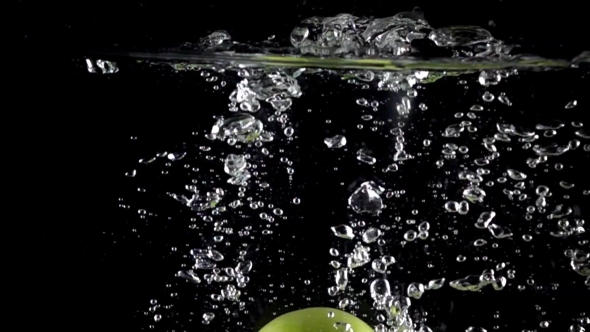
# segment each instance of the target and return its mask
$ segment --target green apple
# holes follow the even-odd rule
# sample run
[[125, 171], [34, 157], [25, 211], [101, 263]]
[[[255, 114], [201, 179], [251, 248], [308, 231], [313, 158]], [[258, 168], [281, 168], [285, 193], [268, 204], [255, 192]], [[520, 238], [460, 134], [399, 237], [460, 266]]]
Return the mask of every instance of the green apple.
[[263, 327], [259, 332], [354, 332], [373, 332], [372, 328], [360, 319], [346, 312], [336, 309], [321, 307], [308, 308], [291, 312], [280, 316], [276, 318]]

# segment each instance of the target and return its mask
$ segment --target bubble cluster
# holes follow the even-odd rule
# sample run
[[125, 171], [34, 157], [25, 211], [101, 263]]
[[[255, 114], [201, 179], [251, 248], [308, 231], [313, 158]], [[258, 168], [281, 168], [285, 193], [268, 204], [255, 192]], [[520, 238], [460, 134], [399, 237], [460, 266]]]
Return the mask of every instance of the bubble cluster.
[[[584, 216], [588, 209], [589, 183], [577, 175], [587, 173], [590, 135], [578, 111], [585, 110], [582, 97], [559, 100], [559, 111], [568, 111], [568, 122], [553, 114], [530, 116], [521, 111], [526, 101], [507, 87], [526, 75], [541, 75], [510, 69], [473, 68], [459, 72], [439, 72], [416, 69], [384, 70], [329, 70], [294, 67], [186, 65], [173, 64], [174, 69], [193, 71], [215, 86], [227, 104], [191, 134], [195, 138], [142, 158], [124, 173], [125, 180], [141, 184], [142, 179], [180, 174], [157, 189], [157, 198], [183, 217], [165, 220], [168, 225], [184, 224], [188, 239], [170, 249], [180, 266], [170, 273], [175, 282], [169, 298], [151, 301], [146, 315], [154, 326], [177, 324], [179, 328], [217, 332], [232, 327], [251, 331], [262, 312], [273, 317], [306, 305], [334, 307], [356, 314], [380, 332], [424, 332], [441, 330], [451, 323], [455, 331], [519, 330], [496, 322], [511, 311], [498, 304], [493, 313], [483, 304], [480, 313], [487, 326], [466, 314], [456, 322], [445, 321], [445, 314], [468, 309], [457, 299], [484, 303], [489, 298], [501, 298], [505, 306], [512, 306], [509, 296], [561, 297], [562, 277], [569, 281], [568, 290], [586, 294], [590, 288], [590, 253]], [[351, 55], [361, 48], [370, 55], [399, 56], [413, 54], [418, 39], [452, 51], [452, 57], [503, 57], [512, 49], [483, 28], [466, 26], [432, 28], [418, 10], [378, 19], [343, 15], [308, 18], [294, 29], [289, 38], [300, 53], [314, 55]], [[556, 315], [541, 313], [523, 318], [528, 330], [549, 329], [566, 324], [571, 332], [588, 329], [587, 308]], [[132, 203], [134, 217], [146, 224], [163, 217], [165, 208]], [[228, 32], [218, 31], [199, 41], [198, 50], [234, 45]], [[114, 74], [119, 69], [114, 62], [87, 60], [88, 71]], [[349, 109], [322, 103], [325, 93], [332, 94]], [[333, 321], [334, 330], [353, 332], [349, 322]], [[145, 197], [152, 192], [141, 185], [136, 191]], [[341, 90], [321, 85], [335, 80]], [[122, 199], [119, 208], [129, 209], [131, 205]], [[198, 311], [186, 303], [190, 297]]]

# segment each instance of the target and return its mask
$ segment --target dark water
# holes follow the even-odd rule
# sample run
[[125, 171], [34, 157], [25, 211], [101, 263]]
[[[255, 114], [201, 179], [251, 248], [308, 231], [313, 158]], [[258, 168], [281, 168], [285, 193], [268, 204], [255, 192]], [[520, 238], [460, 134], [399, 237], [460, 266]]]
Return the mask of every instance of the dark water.
[[[112, 76], [85, 76], [85, 85], [132, 109], [134, 120], [116, 129], [119, 138], [113, 143], [112, 158], [116, 160], [117, 218], [107, 219], [99, 228], [106, 230], [103, 247], [94, 249], [104, 254], [104, 263], [121, 271], [112, 282], [122, 289], [112, 294], [127, 301], [125, 310], [141, 328], [192, 330], [256, 329], [282, 313], [310, 306], [336, 306], [343, 296], [329, 297], [327, 289], [332, 283], [329, 248], [348, 254], [356, 241], [338, 239], [330, 232], [330, 226], [363, 220], [367, 227], [383, 227], [386, 245], [372, 245], [372, 255], [392, 254], [398, 262], [389, 268], [392, 292], [405, 292], [409, 284], [445, 277], [447, 284], [442, 289], [427, 291], [420, 300], [412, 300], [412, 319], [424, 320], [433, 331], [452, 331], [474, 326], [494, 330], [540, 330], [540, 322], [550, 322], [549, 331], [567, 329], [588, 312], [578, 299], [589, 290], [584, 277], [573, 271], [565, 250], [587, 248], [586, 234], [557, 238], [549, 234], [556, 229], [557, 221], [546, 218], [560, 203], [571, 208], [570, 223], [584, 218], [588, 209], [587, 176], [588, 140], [575, 134], [585, 122], [587, 69], [571, 69], [538, 72], [522, 71], [505, 78], [497, 86], [483, 87], [478, 83], [479, 71], [420, 85], [408, 116], [400, 116], [396, 106], [405, 92], [379, 91], [372, 82], [369, 89], [326, 73], [302, 75], [297, 80], [303, 94], [293, 100], [285, 126], [268, 120], [274, 112], [265, 101], [257, 115], [276, 139], [259, 147], [240, 143], [241, 149], [205, 137], [220, 114], [229, 118], [228, 98], [240, 78], [231, 71], [221, 74], [211, 70], [177, 73], [164, 66], [149, 71], [122, 63], [120, 72]], [[500, 156], [481, 168], [490, 170], [481, 186], [487, 194], [482, 203], [470, 203], [470, 211], [465, 215], [446, 213], [443, 205], [450, 200], [460, 201], [467, 182], [457, 178], [461, 170], [476, 170], [474, 160], [490, 154], [481, 141], [498, 133], [497, 124], [512, 124], [520, 131], [533, 130], [539, 137], [532, 145], [566, 144], [576, 138], [581, 145], [532, 169], [525, 162], [536, 154], [513, 134], [510, 142], [495, 141]], [[175, 276], [177, 271], [191, 268], [190, 249], [212, 245], [226, 256], [224, 261], [237, 263], [240, 249], [254, 264], [250, 282], [241, 291], [246, 310], [235, 310], [236, 304], [212, 301], [210, 295], [219, 292], [219, 285], [193, 284]], [[212, 217], [234, 231], [232, 235], [214, 231], [213, 223], [202, 220], [211, 212], [196, 213], [169, 197], [167, 193], [188, 194], [183, 186], [193, 183], [207, 192], [218, 186], [225, 190], [224, 204], [240, 198], [247, 205]], [[376, 181], [394, 195], [390, 198], [382, 198], [387, 206], [379, 217], [359, 215], [346, 206], [348, 197], [364, 181]], [[356, 301], [353, 312], [372, 325], [378, 324], [369, 291], [369, 282], [377, 277], [368, 264], [351, 275], [347, 297]], [[248, 153], [259, 174], [251, 178], [244, 198], [238, 197], [237, 187], [226, 184], [228, 175], [223, 172], [223, 160], [228, 153]], [[495, 275], [508, 277], [508, 270], [516, 271], [503, 290], [495, 291], [490, 284], [479, 292], [460, 291], [448, 286], [448, 282], [491, 269], [502, 263], [508, 264]], [[496, 211], [495, 223], [512, 230], [512, 238], [495, 239], [489, 232], [473, 227], [476, 220], [484, 211]], [[390, 129], [402, 128], [405, 150], [415, 158], [397, 163], [397, 172], [383, 172], [393, 161], [396, 137]], [[532, 213], [528, 221], [526, 207], [535, 205], [537, 185], [548, 185], [552, 194], [545, 213]], [[514, 190], [515, 181], [505, 173], [512, 168], [528, 174], [522, 190], [529, 197], [520, 202], [518, 193], [510, 199], [503, 190]], [[403, 234], [425, 220], [430, 222], [429, 238], [404, 244]], [[246, 197], [282, 208], [283, 214], [272, 223], [259, 219], [263, 211], [272, 216], [272, 208], [251, 209]], [[448, 125], [470, 120], [477, 131], [466, 130], [457, 138], [441, 137]], [[337, 134], [346, 135], [347, 143], [343, 149], [328, 149], [322, 141]], [[448, 142], [470, 149], [466, 154], [457, 151], [455, 159], [445, 159], [443, 149]], [[378, 160], [373, 166], [359, 161], [355, 156], [362, 147]], [[535, 127], [540, 124], [560, 127], [554, 137]], [[201, 323], [203, 312], [216, 312], [216, 318], [207, 327]], [[377, 111], [357, 104], [360, 98], [378, 102]], [[181, 161], [169, 161], [167, 153], [187, 154]], [[147, 166], [137, 161], [167, 152]], [[472, 111], [473, 119], [467, 117], [473, 104], [483, 105], [485, 111]], [[482, 101], [484, 90], [496, 95], [493, 102]], [[295, 129], [292, 141], [283, 132], [286, 125]], [[560, 187], [560, 181], [576, 184], [571, 190]], [[472, 243], [481, 238], [488, 244], [477, 248]], [[510, 106], [498, 100], [502, 92], [510, 101]], [[575, 100], [578, 106], [566, 110], [565, 105]], [[224, 241], [214, 242], [214, 235], [223, 235]], [[234, 310], [229, 317], [222, 310], [227, 307]], [[424, 111], [415, 106], [421, 103], [429, 107]], [[362, 115], [372, 115], [371, 121], [362, 120]], [[124, 174], [136, 169], [135, 178]], [[131, 82], [136, 86], [132, 91], [125, 89]], [[212, 76], [220, 77], [218, 81], [206, 82]], [[302, 200], [299, 205], [292, 204], [294, 197]], [[156, 323], [153, 316], [160, 314], [163, 318]], [[530, 243], [522, 235], [532, 235]]]
[[[278, 15], [262, 17], [260, 5], [238, 4], [229, 13], [218, 6], [183, 5], [144, 3], [119, 5], [106, 17], [83, 4], [71, 9], [86, 13], [72, 18], [58, 17], [43, 30], [31, 23], [25, 30], [25, 45], [35, 47], [51, 42], [56, 49], [66, 50], [52, 64], [59, 69], [59, 80], [37, 73], [24, 77], [37, 98], [21, 98], [25, 105], [41, 99], [60, 110], [38, 116], [38, 125], [53, 147], [46, 155], [55, 167], [43, 168], [59, 189], [69, 177], [78, 184], [58, 204], [76, 215], [76, 222], [56, 235], [57, 226], [43, 225], [44, 245], [55, 258], [74, 252], [83, 256], [64, 266], [44, 259], [39, 269], [69, 271], [47, 279], [77, 290], [72, 304], [62, 310], [46, 309], [45, 325], [75, 324], [81, 329], [115, 329], [169, 331], [255, 331], [276, 316], [297, 309], [314, 306], [336, 307], [344, 297], [356, 302], [347, 309], [374, 327], [380, 323], [370, 292], [370, 281], [382, 277], [367, 264], [351, 272], [347, 293], [329, 297], [328, 289], [334, 282], [330, 260], [344, 262], [365, 229], [372, 227], [382, 228], [385, 244], [370, 243], [371, 260], [389, 254], [397, 260], [387, 271], [392, 293], [407, 295], [408, 284], [446, 277], [444, 288], [426, 291], [420, 299], [413, 299], [408, 316], [435, 331], [462, 331], [471, 326], [494, 331], [567, 331], [577, 325], [588, 328], [587, 277], [573, 270], [570, 250], [580, 250], [578, 259], [587, 272], [588, 234], [574, 232], [562, 238], [550, 234], [559, 231], [559, 219], [578, 226], [588, 213], [588, 139], [575, 132], [587, 129], [589, 71], [586, 67], [555, 70], [521, 70], [486, 88], [479, 83], [480, 68], [459, 76], [445, 76], [431, 83], [417, 84], [408, 116], [401, 116], [397, 106], [408, 90], [381, 91], [376, 84], [343, 77], [343, 73], [305, 73], [296, 79], [302, 93], [288, 110], [285, 125], [269, 119], [275, 111], [265, 100], [256, 115], [275, 138], [259, 147], [242, 143], [240, 148], [206, 138], [218, 116], [230, 117], [228, 97], [242, 79], [232, 70], [173, 71], [169, 66], [139, 64], [122, 59], [114, 75], [90, 75], [73, 44], [83, 49], [131, 49], [146, 46], [174, 46], [200, 38], [213, 30], [226, 29], [237, 41], [264, 40], [272, 29], [278, 43], [287, 39], [291, 28], [304, 17], [336, 14], [331, 6], [288, 3], [286, 10], [306, 8], [287, 22]], [[493, 19], [493, 36], [508, 41], [528, 40], [521, 48], [549, 58], [571, 59], [584, 49], [582, 11], [538, 6], [521, 9], [492, 1], [484, 14], [481, 5], [459, 3], [467, 14], [448, 9], [446, 4], [423, 6], [431, 25], [466, 24], [485, 26]], [[234, 267], [241, 260], [251, 260], [254, 266], [238, 302], [212, 300], [227, 283], [205, 282], [204, 271], [197, 271], [202, 281], [198, 286], [175, 275], [195, 264], [189, 250], [209, 246], [225, 254], [219, 267]], [[188, 194], [185, 185], [194, 184], [204, 193], [220, 187], [226, 191], [220, 207], [240, 198], [246, 205], [217, 216], [210, 210], [196, 213], [172, 198], [167, 193]], [[468, 214], [448, 213], [444, 208], [446, 201], [460, 201], [468, 181], [458, 179], [461, 170], [489, 169], [480, 186], [487, 193], [482, 203], [471, 203]], [[378, 217], [353, 212], [346, 200], [364, 181], [373, 181], [387, 189], [381, 196], [386, 206]], [[228, 153], [247, 153], [258, 174], [249, 179], [245, 197], [238, 197], [239, 187], [228, 184], [222, 163]], [[481, 142], [498, 133], [498, 124], [514, 124], [516, 132], [534, 131], [539, 137], [527, 147], [517, 134], [510, 134], [511, 142], [494, 142], [499, 156], [485, 166], [475, 166], [475, 160], [492, 154]], [[498, 292], [489, 284], [479, 292], [459, 291], [448, 282], [480, 273], [494, 268], [496, 278], [507, 277], [507, 285]], [[576, 138], [580, 145], [531, 169], [526, 159], [538, 157], [532, 146], [568, 146]], [[496, 211], [494, 222], [513, 231], [511, 238], [497, 239], [488, 231], [473, 226], [482, 212]], [[398, 162], [396, 172], [385, 172], [396, 152], [394, 128], [403, 129], [404, 148], [414, 159]], [[394, 5], [377, 4], [366, 10], [364, 4], [350, 2], [337, 11], [377, 15]], [[550, 187], [546, 211], [527, 214], [527, 206], [536, 206], [538, 185]], [[427, 240], [404, 241], [404, 235], [425, 220], [431, 224]], [[329, 227], [354, 223], [356, 238], [350, 241], [335, 237]], [[466, 126], [458, 138], [442, 137], [447, 126], [470, 120], [476, 132]], [[509, 178], [508, 168], [528, 174], [520, 194], [506, 195], [519, 182]], [[341, 149], [327, 149], [324, 138], [345, 134], [348, 143]], [[456, 150], [454, 159], [444, 158], [445, 143], [469, 148], [467, 154]], [[363, 148], [378, 161], [372, 166], [358, 161], [356, 152]], [[41, 298], [61, 298], [61, 287], [42, 287]], [[377, 110], [357, 104], [358, 99], [378, 102]], [[206, 311], [217, 315], [208, 326], [201, 322]], [[265, 208], [250, 209], [248, 198], [265, 203]], [[561, 205], [569, 215], [547, 219]], [[170, 161], [167, 153], [187, 154], [182, 160]], [[536, 127], [540, 124], [556, 127], [556, 135]], [[484, 90], [495, 96], [492, 102], [482, 101]], [[137, 162], [162, 154], [149, 166]], [[283, 133], [286, 126], [295, 129], [291, 140]], [[282, 216], [276, 216], [269, 204], [282, 208]], [[259, 218], [262, 211], [275, 218], [273, 222]], [[213, 25], [192, 16], [216, 18]], [[297, 68], [275, 69], [291, 76]], [[469, 111], [474, 104], [484, 105], [484, 111]], [[332, 247], [340, 252], [339, 259], [328, 255]], [[477, 238], [488, 242], [482, 247], [472, 245]], [[220, 233], [213, 224], [225, 220]], [[499, 100], [502, 93], [510, 100], [510, 105]], [[135, 178], [124, 175], [135, 169]], [[564, 108], [575, 99], [576, 107]], [[212, 237], [222, 235], [220, 243]]]

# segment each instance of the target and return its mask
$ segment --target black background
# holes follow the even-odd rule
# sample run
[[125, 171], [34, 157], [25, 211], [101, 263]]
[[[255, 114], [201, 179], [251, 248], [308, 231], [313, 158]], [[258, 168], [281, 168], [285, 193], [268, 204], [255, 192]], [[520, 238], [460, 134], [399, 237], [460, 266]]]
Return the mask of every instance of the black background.
[[[584, 11], [579, 3], [572, 1], [544, 3], [531, 3], [523, 1], [419, 1], [402, 3], [394, 1], [340, 1], [336, 4], [329, 1], [239, 1], [235, 2], [167, 1], [140, 1], [64, 2], [43, 3], [21, 0], [19, 4], [20, 18], [15, 24], [22, 33], [22, 40], [29, 46], [51, 46], [52, 51], [79, 47], [106, 48], [116, 46], [126, 48], [138, 48], [159, 45], [175, 46], [186, 41], [195, 41], [214, 30], [227, 30], [235, 40], [244, 42], [264, 40], [272, 34], [285, 41], [294, 25], [303, 19], [313, 16], [331, 16], [341, 13], [349, 13], [360, 16], [384, 17], [402, 11], [410, 11], [417, 6], [421, 7], [429, 23], [434, 27], [450, 25], [475, 25], [489, 28], [493, 35], [502, 40], [511, 41], [527, 40], [529, 44], [548, 44], [553, 46], [567, 44], [588, 46], [590, 42], [586, 36], [587, 22]], [[494, 22], [494, 26], [489, 26], [490, 21]]]
[[[258, 41], [274, 34], [279, 38], [286, 37], [297, 22], [311, 16], [327, 16], [345, 12], [358, 15], [382, 17], [420, 6], [433, 27], [455, 24], [471, 24], [486, 27], [498, 38], [510, 41], [526, 40], [528, 44], [559, 56], [572, 57], [579, 49], [589, 49], [588, 29], [582, 3], [564, 2], [550, 4], [501, 1], [438, 1], [401, 4], [397, 2], [346, 1], [335, 3], [325, 1], [236, 3], [220, 2], [215, 3], [162, 1], [140, 2], [118, 1], [59, 3], [20, 1], [17, 7], [18, 19], [15, 23], [25, 66], [17, 83], [22, 88], [17, 94], [23, 117], [35, 116], [27, 126], [35, 139], [30, 145], [36, 147], [39, 159], [48, 160], [43, 166], [35, 169], [42, 184], [56, 191], [43, 193], [52, 204], [47, 213], [57, 221], [34, 223], [42, 235], [38, 243], [42, 257], [34, 267], [44, 274], [42, 284], [36, 277], [31, 280], [37, 298], [45, 303], [35, 316], [38, 324], [48, 327], [74, 327], [79, 330], [141, 330], [147, 325], [134, 319], [137, 310], [143, 310], [155, 288], [159, 292], [177, 264], [166, 259], [157, 244], [139, 249], [123, 235], [129, 228], [116, 206], [120, 193], [130, 189], [121, 185], [121, 175], [141, 152], [129, 145], [128, 137], [132, 135], [153, 137], [144, 146], [168, 145], [183, 141], [182, 133], [192, 130], [191, 121], [200, 121], [204, 111], [196, 111], [181, 98], [190, 98], [195, 109], [209, 109], [208, 122], [216, 104], [225, 105], [226, 97], [203, 105], [189, 77], [179, 82], [162, 74], [152, 75], [133, 72], [113, 80], [90, 77], [73, 64], [69, 54], [79, 48], [139, 48], [159, 46], [174, 46], [186, 41], [195, 41], [212, 30], [225, 29], [238, 41]], [[552, 82], [534, 92], [539, 96], [550, 93], [558, 95]], [[571, 98], [573, 82], [562, 93], [557, 106]], [[542, 98], [537, 107], [547, 102]], [[492, 19], [496, 26], [487, 26]]]

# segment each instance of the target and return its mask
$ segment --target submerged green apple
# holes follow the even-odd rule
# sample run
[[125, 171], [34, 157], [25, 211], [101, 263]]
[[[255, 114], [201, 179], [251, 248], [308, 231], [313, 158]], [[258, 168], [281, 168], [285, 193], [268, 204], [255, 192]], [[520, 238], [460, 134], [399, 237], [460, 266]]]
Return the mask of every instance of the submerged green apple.
[[276, 318], [262, 328], [259, 332], [354, 332], [374, 332], [371, 327], [358, 318], [346, 312], [336, 309], [320, 307], [308, 308], [291, 312], [280, 316]]

